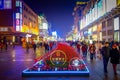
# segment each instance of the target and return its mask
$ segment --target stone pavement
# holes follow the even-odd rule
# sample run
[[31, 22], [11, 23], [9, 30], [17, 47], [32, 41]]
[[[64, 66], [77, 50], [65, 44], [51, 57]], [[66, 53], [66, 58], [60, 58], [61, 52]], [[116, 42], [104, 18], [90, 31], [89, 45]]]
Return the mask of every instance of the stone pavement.
[[92, 62], [87, 59], [85, 61], [90, 71], [90, 76], [88, 77], [70, 77], [72, 76], [68, 77], [67, 75], [67, 77], [63, 75], [64, 76], [57, 76], [53, 77], [52, 75], [52, 77], [48, 76], [38, 77], [22, 77], [22, 71], [28, 67], [32, 66], [34, 63], [34, 58], [38, 57], [42, 55], [44, 55], [44, 48], [41, 48], [37, 49], [36, 53], [34, 53], [33, 49], [30, 49], [29, 52], [26, 52], [26, 49], [25, 49], [20, 46], [16, 46], [14, 49], [10, 47], [8, 50], [9, 51], [4, 51], [0, 52], [0, 80], [120, 80], [120, 63], [117, 68], [118, 74], [117, 76], [114, 76], [111, 63], [109, 63], [108, 70], [108, 76], [105, 76], [103, 72], [103, 69], [102, 60], [99, 60], [97, 59]]

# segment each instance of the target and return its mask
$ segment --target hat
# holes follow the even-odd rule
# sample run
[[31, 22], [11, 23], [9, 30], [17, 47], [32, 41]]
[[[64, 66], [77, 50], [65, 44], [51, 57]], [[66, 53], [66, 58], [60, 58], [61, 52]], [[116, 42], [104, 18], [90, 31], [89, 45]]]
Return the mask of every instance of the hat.
[[117, 48], [117, 45], [115, 44], [111, 47], [113, 47]]

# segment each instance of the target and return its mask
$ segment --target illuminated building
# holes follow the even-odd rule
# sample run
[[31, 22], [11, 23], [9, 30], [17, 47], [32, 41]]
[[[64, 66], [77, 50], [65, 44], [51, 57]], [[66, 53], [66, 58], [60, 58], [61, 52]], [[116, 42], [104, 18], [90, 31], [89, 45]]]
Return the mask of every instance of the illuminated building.
[[[5, 38], [8, 41], [14, 41], [12, 42], [20, 43], [22, 38], [25, 38], [26, 40], [26, 36], [27, 38], [29, 37], [33, 37], [36, 38], [39, 33], [38, 24], [38, 18], [36, 13], [27, 5], [21, 0], [0, 0], [0, 37], [1, 39]], [[26, 35], [31, 35], [29, 36]]]
[[76, 3], [76, 7], [75, 5], [73, 15], [74, 19], [74, 23], [73, 34], [75, 36], [73, 36], [75, 40], [79, 40], [78, 36], [80, 28], [79, 25], [79, 21], [81, 18], [81, 11], [85, 8], [82, 6], [85, 6], [87, 2], [83, 2], [77, 1]]
[[52, 34], [52, 38], [53, 36], [54, 40], [57, 40], [58, 36], [56, 31], [53, 31]]
[[48, 28], [48, 22], [44, 16], [38, 16], [38, 22], [39, 26], [38, 24], [39, 28], [39, 36], [43, 38], [44, 39], [48, 37], [48, 30], [49, 26]]
[[113, 40], [116, 41], [120, 41], [120, 24], [119, 19], [120, 21], [120, 0], [90, 0], [87, 4], [86, 6], [81, 13], [81, 18], [79, 19], [79, 23], [80, 33], [82, 34], [81, 36], [83, 40], [87, 40], [102, 41], [109, 41]]

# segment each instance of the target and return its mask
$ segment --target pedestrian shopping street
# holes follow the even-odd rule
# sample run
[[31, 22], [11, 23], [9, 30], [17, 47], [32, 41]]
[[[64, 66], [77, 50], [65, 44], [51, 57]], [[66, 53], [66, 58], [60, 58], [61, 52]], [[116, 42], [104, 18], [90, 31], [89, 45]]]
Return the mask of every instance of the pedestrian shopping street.
[[85, 58], [84, 60], [86, 64], [87, 65], [90, 72], [90, 73], [89, 77], [71, 76], [63, 76], [65, 75], [57, 76], [46, 76], [40, 77], [42, 76], [38, 77], [22, 77], [22, 71], [29, 67], [31, 67], [34, 63], [34, 59], [37, 57], [41, 56], [45, 54], [44, 52], [44, 48], [39, 48], [38, 50], [38, 47], [35, 54], [32, 48], [31, 48], [27, 54], [26, 50], [27, 49], [25, 49], [20, 46], [17, 46], [14, 48], [9, 47], [7, 51], [4, 51], [0, 52], [0, 80], [120, 80], [120, 63], [117, 68], [118, 75], [114, 76], [111, 63], [108, 64], [108, 76], [105, 76], [103, 71], [103, 67], [102, 60], [97, 59], [91, 62], [89, 59], [89, 55], [86, 60]]

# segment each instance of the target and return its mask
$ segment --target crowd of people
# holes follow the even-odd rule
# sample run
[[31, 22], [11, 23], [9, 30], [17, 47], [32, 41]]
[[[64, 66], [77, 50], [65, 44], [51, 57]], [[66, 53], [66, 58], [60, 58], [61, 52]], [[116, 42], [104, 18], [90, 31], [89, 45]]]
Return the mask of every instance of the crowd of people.
[[[116, 72], [117, 64], [119, 64], [120, 62], [120, 42], [113, 42], [115, 41], [109, 42], [94, 42], [91, 44], [84, 42], [75, 41], [77, 42], [69, 41], [67, 41], [68, 44], [76, 49], [77, 52], [81, 54], [82, 57], [83, 55], [83, 58], [88, 58], [87, 56], [89, 55], [89, 59], [92, 61], [96, 59], [97, 58], [103, 60], [103, 65], [104, 69], [103, 69], [105, 74], [109, 73], [108, 72], [107, 68], [108, 64], [109, 60], [110, 61], [113, 67], [114, 74], [117, 75], [117, 70]], [[57, 42], [52, 41], [50, 42], [41, 42], [37, 43], [33, 42], [31, 43], [27, 42], [26, 45], [26, 52], [30, 52], [29, 51], [30, 46], [28, 45], [32, 44], [33, 51], [36, 52], [36, 48], [43, 48], [44, 46], [45, 52], [46, 54], [47, 52], [52, 50], [56, 47], [57, 43]], [[12, 43], [4, 43], [0, 42], [0, 49], [1, 49], [0, 51], [3, 51], [4, 48], [7, 52], [7, 50], [9, 45], [13, 47], [14, 49], [14, 44]]]
[[119, 64], [120, 62], [120, 42], [113, 42], [115, 41], [109, 42], [94, 42], [91, 44], [89, 44], [85, 42], [81, 42], [77, 41], [78, 42], [70, 42], [72, 41], [68, 42], [70, 45], [75, 47], [79, 53], [84, 57], [82, 58], [86, 58], [87, 55], [90, 55], [90, 57], [89, 57], [91, 61], [92, 61], [97, 58], [101, 60], [102, 59], [103, 60], [103, 64], [104, 70], [105, 75], [107, 75], [108, 71], [107, 68], [109, 60], [110, 61], [113, 67], [114, 74], [117, 75], [117, 70], [116, 72], [117, 64]]
[[33, 43], [27, 42], [26, 45], [26, 51], [29, 52], [30, 45], [32, 45], [32, 47], [34, 51], [35, 52], [36, 52], [36, 48], [44, 48], [45, 52], [46, 53], [51, 50], [55, 47], [56, 42], [52, 41], [48, 42], [37, 42], [39, 43], [31, 42]]
[[16, 45], [12, 42], [0, 42], [0, 52], [5, 51], [9, 50], [7, 49], [10, 48], [14, 48], [15, 46]]

